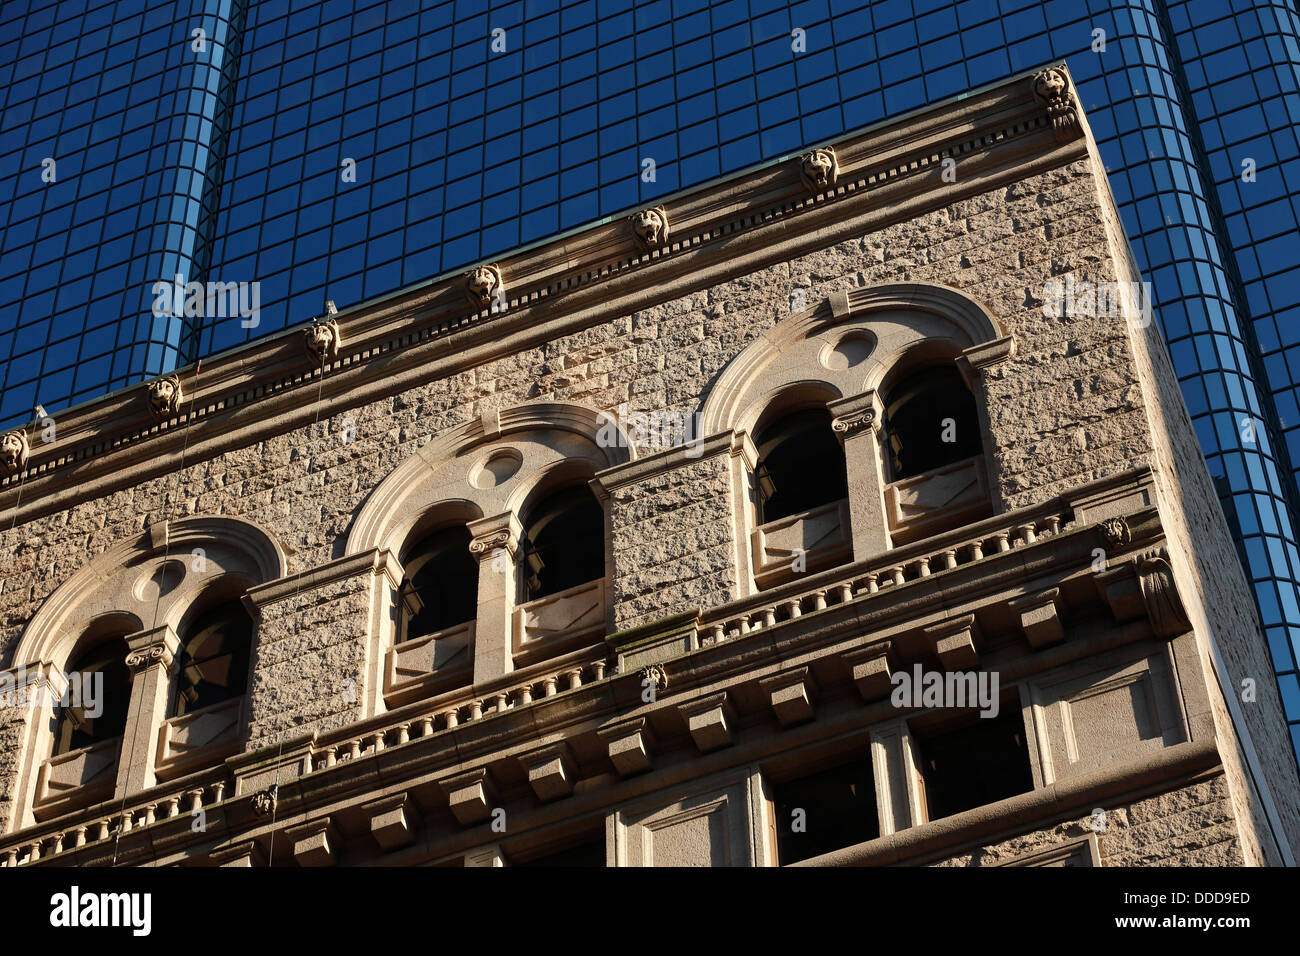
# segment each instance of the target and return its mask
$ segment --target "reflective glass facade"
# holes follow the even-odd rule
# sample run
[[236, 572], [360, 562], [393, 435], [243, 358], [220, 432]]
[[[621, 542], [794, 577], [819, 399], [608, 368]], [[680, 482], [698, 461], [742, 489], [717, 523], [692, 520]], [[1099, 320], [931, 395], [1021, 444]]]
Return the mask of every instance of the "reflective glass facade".
[[[1300, 21], [1293, 0], [809, 0], [416, 3], [412, 0], [289, 0], [81, 3], [33, 1], [0, 11], [0, 200], [4, 207], [0, 255], [0, 424], [26, 421], [35, 401], [52, 411], [320, 314], [327, 298], [344, 308], [904, 112], [1061, 58], [1069, 63], [1166, 336], [1190, 411], [1258, 597], [1295, 742], [1300, 748], [1300, 558], [1295, 531], [1300, 434], [1300, 192], [1286, 184], [1300, 182]], [[260, 283], [257, 319], [190, 317], [157, 307], [155, 282], [186, 280]]]

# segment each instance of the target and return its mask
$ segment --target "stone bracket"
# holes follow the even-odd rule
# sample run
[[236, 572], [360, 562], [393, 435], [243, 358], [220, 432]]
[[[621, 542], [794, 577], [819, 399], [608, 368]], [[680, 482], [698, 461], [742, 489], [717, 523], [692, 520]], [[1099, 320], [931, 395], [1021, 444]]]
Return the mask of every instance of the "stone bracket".
[[1065, 636], [1060, 617], [1061, 606], [1059, 588], [1052, 588], [1033, 594], [1027, 595], [1009, 602], [1011, 610], [1018, 616], [1021, 628], [1031, 646], [1037, 649], [1049, 646], [1064, 641]]
[[759, 681], [760, 685], [769, 696], [771, 706], [779, 722], [787, 728], [814, 718], [814, 702], [817, 691], [815, 680], [809, 668], [804, 666]]
[[491, 815], [493, 807], [497, 805], [496, 790], [490, 774], [486, 767], [481, 767], [447, 779], [441, 783], [448, 796], [450, 809], [461, 824], [465, 826], [473, 826], [486, 820]]
[[1139, 587], [1145, 610], [1155, 634], [1162, 638], [1172, 638], [1190, 630], [1191, 624], [1183, 605], [1165, 550], [1160, 548], [1141, 554], [1133, 559]]
[[698, 749], [705, 753], [730, 745], [733, 741], [732, 730], [736, 714], [725, 690], [696, 700], [679, 704], [678, 710], [686, 721], [688, 729]]
[[259, 843], [255, 840], [250, 840], [212, 851], [207, 858], [211, 864], [222, 867], [245, 867], [249, 868], [266, 866], [266, 856]]
[[891, 672], [899, 666], [897, 654], [892, 650], [892, 642], [886, 640], [876, 642], [844, 652], [840, 657], [851, 668], [852, 678], [863, 700], [868, 702], [888, 695], [892, 689]]
[[561, 741], [538, 748], [519, 758], [527, 773], [529, 783], [539, 800], [547, 802], [570, 795], [573, 790], [575, 775], [571, 752], [567, 743]]
[[925, 629], [925, 633], [932, 642], [941, 664], [947, 670], [952, 671], [973, 668], [979, 664], [979, 656], [975, 646], [975, 638], [979, 636], [978, 623], [973, 615], [965, 615]]
[[339, 835], [337, 829], [328, 816], [287, 829], [285, 833], [292, 843], [294, 856], [300, 866], [325, 866], [335, 864], [339, 841]]
[[625, 777], [649, 770], [652, 762], [654, 742], [653, 735], [645, 718], [638, 718], [630, 722], [599, 729], [598, 734], [606, 743], [610, 759], [619, 775]]
[[420, 815], [418, 809], [404, 792], [363, 804], [362, 810], [370, 816], [370, 831], [382, 849], [386, 852], [406, 846], [414, 841], [414, 832], [419, 823]]

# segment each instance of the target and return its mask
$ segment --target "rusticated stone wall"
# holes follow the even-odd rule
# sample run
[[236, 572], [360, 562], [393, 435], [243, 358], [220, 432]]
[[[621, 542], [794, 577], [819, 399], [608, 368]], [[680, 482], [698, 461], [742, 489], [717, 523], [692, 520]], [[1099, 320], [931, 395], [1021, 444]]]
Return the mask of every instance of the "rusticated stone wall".
[[[495, 410], [535, 400], [571, 401], [609, 412], [626, 402], [631, 410], [692, 416], [700, 410], [718, 373], [743, 349], [790, 312], [792, 289], [804, 288], [809, 306], [836, 292], [893, 282], [933, 282], [953, 287], [984, 304], [1017, 341], [1015, 357], [986, 371], [984, 381], [992, 431], [994, 496], [1004, 509], [1030, 505], [1081, 484], [1152, 463], [1152, 442], [1124, 324], [1043, 313], [1043, 289], [1048, 280], [1072, 271], [1078, 279], [1115, 279], [1092, 163], [1081, 160], [762, 269], [368, 404], [323, 407], [320, 423], [203, 460], [190, 457], [175, 472], [0, 532], [0, 666], [7, 666], [26, 622], [60, 582], [94, 556], [162, 518], [201, 514], [252, 517], [277, 535], [290, 552], [290, 571], [310, 570], [342, 555], [348, 528], [368, 495], [390, 471], [444, 431]], [[620, 489], [612, 495], [615, 622], [625, 628], [692, 607], [712, 608], [736, 596], [737, 580], [730, 516], [733, 507], [724, 458], [709, 458]], [[285, 735], [340, 726], [360, 714], [341, 683], [362, 670], [370, 606], [362, 585], [353, 581], [310, 590], [262, 610], [250, 694], [249, 746], [268, 746]], [[0, 784], [0, 826], [7, 815], [8, 772]]]
[[[1105, 829], [1097, 833], [1098, 852], [1102, 866], [1239, 866], [1245, 863], [1227, 783], [1221, 775], [1105, 810]], [[1039, 830], [978, 848], [934, 864], [938, 866], [997, 866], [1069, 843], [1094, 832], [1091, 818], [1067, 822], [1046, 830]]]

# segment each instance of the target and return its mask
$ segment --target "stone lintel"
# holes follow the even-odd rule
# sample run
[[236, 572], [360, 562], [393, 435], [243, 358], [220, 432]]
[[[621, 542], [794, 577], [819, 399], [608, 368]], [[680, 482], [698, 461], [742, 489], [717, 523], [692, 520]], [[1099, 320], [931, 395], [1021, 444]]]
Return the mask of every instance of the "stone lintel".
[[529, 783], [539, 800], [546, 802], [570, 795], [573, 789], [575, 774], [569, 746], [563, 740], [539, 748], [519, 757], [527, 773]]
[[625, 777], [649, 770], [652, 762], [654, 741], [652, 732], [645, 718], [638, 718], [632, 721], [610, 727], [600, 728], [597, 732], [607, 745], [609, 757], [619, 775]]
[[736, 718], [726, 690], [714, 694], [678, 705], [678, 710], [686, 721], [688, 729], [698, 749], [705, 753], [730, 745], [733, 741], [731, 726]]
[[690, 652], [698, 647], [698, 624], [700, 612], [697, 607], [687, 611], [606, 636], [606, 644], [618, 655], [618, 666], [620, 673], [628, 673], [650, 664], [661, 662]]
[[310, 762], [316, 747], [317, 734], [315, 730], [285, 739], [282, 746], [255, 749], [230, 756], [225, 762], [235, 780], [234, 796], [238, 797], [263, 790], [275, 784], [281, 788], [310, 771]]
[[1060, 595], [1059, 588], [1052, 588], [1012, 600], [1010, 604], [1012, 611], [1018, 615], [1021, 628], [1030, 644], [1035, 648], [1040, 648], [1061, 642], [1066, 638], [1060, 618]]
[[445, 780], [442, 785], [448, 796], [450, 809], [462, 825], [471, 826], [485, 821], [490, 815], [497, 802], [494, 785], [487, 767], [480, 767]]
[[943, 667], [947, 670], [959, 670], [978, 666], [979, 656], [974, 642], [978, 634], [978, 623], [973, 615], [965, 615], [925, 629], [925, 633], [934, 643], [935, 650]]
[[851, 668], [852, 678], [863, 700], [869, 701], [883, 697], [890, 693], [892, 688], [891, 673], [898, 665], [897, 655], [892, 648], [892, 642], [887, 640], [874, 642], [864, 647], [858, 647], [843, 653], [840, 658]]
[[381, 848], [387, 852], [410, 844], [414, 839], [414, 832], [419, 820], [419, 812], [405, 791], [363, 804], [362, 808], [370, 817], [370, 830]]
[[339, 841], [338, 831], [328, 816], [287, 829], [284, 833], [292, 843], [294, 856], [298, 863], [303, 866], [327, 866], [335, 863]]
[[760, 680], [760, 684], [769, 697], [771, 706], [779, 722], [784, 726], [793, 726], [812, 719], [814, 715], [814, 701], [817, 690], [815, 680], [809, 668], [804, 666]]

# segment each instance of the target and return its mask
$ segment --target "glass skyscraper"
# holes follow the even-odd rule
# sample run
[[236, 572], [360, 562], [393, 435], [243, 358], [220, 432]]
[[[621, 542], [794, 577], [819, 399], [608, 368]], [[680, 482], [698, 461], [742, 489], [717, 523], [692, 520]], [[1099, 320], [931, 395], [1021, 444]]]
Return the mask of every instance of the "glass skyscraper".
[[[1295, 744], [1300, 749], [1300, 557], [1295, 529], [1300, 508], [1300, 186], [1300, 23], [1293, 0], [814, 0], [418, 2], [414, 0], [130, 0], [99, 2], [7, 2], [0, 13], [0, 362], [0, 425], [28, 422], [38, 401], [50, 413], [321, 314], [327, 298], [346, 308], [755, 164], [776, 160], [849, 131], [1058, 59], [1068, 63], [1099, 146], [1213, 475], [1259, 603]], [[177, 280], [259, 284], [255, 312], [213, 320], [186, 316], [168, 292]]]

